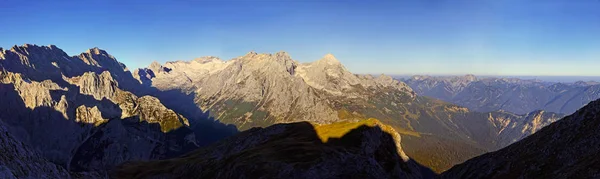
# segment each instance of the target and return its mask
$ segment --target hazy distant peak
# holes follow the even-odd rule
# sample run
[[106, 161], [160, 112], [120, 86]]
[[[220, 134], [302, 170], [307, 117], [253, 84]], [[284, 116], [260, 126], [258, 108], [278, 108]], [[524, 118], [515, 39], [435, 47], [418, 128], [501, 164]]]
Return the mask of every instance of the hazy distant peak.
[[246, 57], [250, 57], [258, 55], [259, 54], [255, 51], [253, 50], [249, 52], [245, 55], [243, 56]]
[[426, 75], [413, 75], [411, 78], [414, 80], [422, 80], [430, 78], [430, 76]]
[[470, 81], [476, 81], [477, 79], [477, 77], [475, 75], [471, 74], [467, 74], [463, 77], [467, 80]]
[[600, 84], [600, 82], [592, 81], [583, 81], [579, 80], [581, 81], [577, 81], [573, 83], [574, 85], [583, 86], [587, 86], [596, 85]]

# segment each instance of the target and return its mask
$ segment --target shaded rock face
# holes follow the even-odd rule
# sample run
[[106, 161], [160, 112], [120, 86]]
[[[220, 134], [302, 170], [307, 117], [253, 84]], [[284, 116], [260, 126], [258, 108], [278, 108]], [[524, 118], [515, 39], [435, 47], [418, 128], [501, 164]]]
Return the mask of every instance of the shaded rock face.
[[70, 174], [67, 170], [60, 166], [48, 161], [34, 150], [30, 149], [26, 144], [20, 141], [11, 135], [1, 121], [0, 123], [0, 151], [3, 153], [0, 156], [0, 178], [10, 179], [25, 178], [71, 178]]
[[453, 167], [442, 174], [442, 178], [596, 178], [600, 177], [600, 161], [597, 156], [600, 154], [600, 133], [596, 132], [600, 125], [600, 101], [597, 100], [590, 103], [586, 106], [573, 114], [547, 126], [522, 140], [498, 151], [485, 154]]
[[519, 114], [525, 114], [537, 110], [541, 110], [558, 113], [571, 114], [591, 101], [600, 98], [600, 85], [596, 82], [585, 82], [581, 81], [573, 83], [559, 83], [545, 82], [537, 80], [524, 80], [513, 78], [483, 78], [479, 79], [472, 75], [464, 76], [435, 77], [427, 76], [414, 76], [411, 78], [402, 80], [415, 90], [417, 94], [436, 98], [456, 104], [464, 106], [476, 111], [485, 112], [503, 110]]
[[197, 150], [181, 157], [169, 160], [142, 162], [128, 162], [119, 167], [112, 173], [115, 178], [423, 178], [422, 168], [414, 162], [399, 156], [400, 151], [391, 135], [378, 126], [371, 127], [362, 126], [350, 131], [339, 138], [331, 138], [325, 143], [320, 139], [312, 124], [305, 122], [299, 123], [277, 124], [267, 128], [254, 128], [212, 145]]
[[10, 50], [1, 50], [0, 63], [0, 116], [10, 134], [49, 161], [69, 171], [83, 172], [88, 171], [103, 171], [109, 169], [122, 162], [129, 160], [140, 160], [161, 159], [172, 157], [197, 147], [194, 134], [189, 128], [190, 123], [186, 118], [163, 105], [157, 98], [150, 96], [139, 97], [131, 92], [124, 90], [124, 86], [131, 87], [137, 82], [122, 64], [102, 50], [94, 48], [78, 56], [69, 57], [61, 50], [53, 46], [43, 47], [32, 45], [14, 47]]
[[70, 170], [78, 172], [85, 171], [95, 171], [101, 169], [112, 169], [115, 165], [132, 160], [150, 160], [163, 159], [177, 156], [197, 148], [194, 142], [194, 136], [189, 128], [179, 128], [166, 133], [161, 132], [161, 126], [154, 124], [144, 122], [140, 123], [138, 118], [129, 118], [120, 120], [111, 120], [102, 126], [94, 129], [87, 139], [81, 143], [73, 154], [69, 162]]

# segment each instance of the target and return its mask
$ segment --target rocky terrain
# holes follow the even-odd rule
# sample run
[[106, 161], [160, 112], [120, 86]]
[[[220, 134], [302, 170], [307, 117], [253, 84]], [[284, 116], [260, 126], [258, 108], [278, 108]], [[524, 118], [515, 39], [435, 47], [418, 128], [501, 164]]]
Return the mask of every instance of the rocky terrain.
[[430, 98], [417, 96], [409, 86], [388, 76], [355, 75], [350, 72], [332, 54], [327, 54], [321, 59], [311, 63], [300, 63], [294, 60], [285, 51], [272, 54], [262, 54], [251, 52], [246, 55], [225, 61], [215, 57], [203, 57], [190, 61], [177, 61], [161, 64], [154, 62], [147, 68], [139, 69], [134, 72], [134, 77], [145, 85], [164, 91], [180, 91], [194, 99], [194, 104], [221, 122], [234, 125], [243, 131], [254, 127], [266, 127], [273, 124], [303, 121], [324, 124], [340, 121], [353, 121], [371, 118], [376, 118], [392, 126], [402, 135], [406, 135], [404, 144], [406, 152], [417, 161], [439, 172], [465, 160], [488, 151], [494, 151], [526, 136], [546, 125], [559, 119], [561, 115], [539, 111], [517, 115], [507, 112], [473, 112], [465, 108]]
[[0, 157], [0, 178], [12, 179], [21, 178], [69, 178], [70, 174], [66, 169], [53, 163], [48, 161], [43, 157], [39, 155], [36, 151], [30, 149], [27, 145], [20, 141], [10, 134], [4, 125], [0, 121], [0, 150], [3, 154]]
[[524, 139], [498, 151], [485, 154], [453, 167], [442, 174], [442, 178], [600, 178], [600, 161], [597, 156], [600, 154], [600, 133], [596, 132], [600, 125], [600, 99], [590, 103], [573, 114], [545, 127], [537, 132]]
[[306, 122], [283, 124], [278, 124], [265, 128], [255, 128], [245, 131], [240, 134], [181, 157], [167, 160], [144, 162], [128, 162], [117, 168], [112, 175], [116, 178], [424, 178], [432, 175], [405, 155], [399, 145], [401, 137], [391, 127], [381, 124], [378, 120], [371, 119], [354, 123], [335, 123], [327, 125], [319, 125]]
[[[8, 136], [21, 142], [28, 154], [51, 162], [56, 165], [44, 164], [43, 165], [57, 171], [57, 176], [63, 169], [70, 172], [105, 171], [124, 161], [135, 160], [161, 159], [178, 155], [196, 148], [194, 133], [189, 129], [190, 123], [188, 119], [161, 104], [160, 100], [150, 96], [138, 96], [126, 90], [124, 86], [133, 87], [130, 82], [137, 82], [122, 64], [102, 50], [95, 48], [76, 56], [69, 56], [55, 46], [24, 45], [14, 47], [8, 50], [0, 50], [0, 112], [0, 116]], [[42, 167], [30, 167], [32, 173], [39, 173], [51, 169]]]
[[515, 78], [478, 78], [473, 75], [437, 77], [417, 75], [407, 79], [401, 79], [406, 83], [420, 95], [432, 97], [463, 106], [475, 111], [484, 112], [502, 110], [512, 112], [518, 114], [525, 114], [537, 110], [541, 110], [558, 113], [571, 114], [591, 101], [600, 98], [600, 83], [591, 81], [587, 82], [580, 81], [572, 83], [562, 83], [546, 82], [538, 80], [523, 80]]
[[72, 176], [94, 172], [99, 176], [124, 161], [166, 159], [179, 156], [200, 146], [208, 145], [235, 134], [238, 130], [250, 130], [254, 127], [266, 127], [274, 124], [307, 121], [317, 128], [333, 123], [346, 122], [350, 123], [375, 118], [404, 137], [401, 144], [396, 139], [396, 146], [401, 146], [406, 155], [398, 154], [406, 162], [407, 156], [439, 173], [458, 163], [489, 151], [493, 151], [519, 140], [560, 118], [561, 114], [539, 111], [518, 115], [506, 111], [474, 112], [466, 108], [431, 98], [416, 95], [408, 85], [384, 75], [377, 76], [352, 74], [331, 53], [312, 63], [299, 63], [284, 52], [273, 54], [260, 54], [252, 52], [240, 57], [225, 61], [212, 57], [204, 57], [189, 61], [168, 62], [164, 64], [153, 63], [147, 68], [136, 70], [132, 75], [125, 66], [104, 50], [93, 48], [77, 56], [69, 56], [55, 46], [40, 46], [28, 44], [0, 50], [0, 116], [8, 133], [44, 159], [69, 172]]

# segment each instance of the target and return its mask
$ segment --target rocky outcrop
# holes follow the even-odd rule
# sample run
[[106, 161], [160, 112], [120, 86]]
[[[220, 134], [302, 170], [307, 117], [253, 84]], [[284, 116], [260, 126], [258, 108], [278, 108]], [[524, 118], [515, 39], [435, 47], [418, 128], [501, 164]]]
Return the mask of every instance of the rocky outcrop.
[[145, 121], [149, 123], [159, 123], [163, 132], [167, 132], [171, 130], [177, 129], [184, 126], [190, 126], [189, 122], [186, 118], [179, 114], [178, 114], [162, 105], [158, 99], [154, 97], [150, 96], [144, 96], [137, 99], [137, 106], [134, 107], [139, 116], [140, 121]]
[[448, 171], [443, 173], [442, 178], [596, 178], [600, 177], [600, 160], [596, 157], [600, 152], [600, 133], [596, 132], [600, 124], [600, 101], [597, 100], [590, 103], [586, 106], [573, 114], [547, 126], [535, 133], [503, 149], [474, 158], [462, 164], [453, 167]]
[[[402, 152], [391, 134], [385, 131], [385, 125], [379, 124], [372, 126], [367, 125], [335, 124], [331, 126], [320, 126], [319, 129], [307, 122], [299, 123], [277, 124], [267, 128], [255, 128], [241, 133], [235, 136], [175, 159], [160, 161], [138, 162], [129, 162], [117, 168], [113, 175], [117, 178], [257, 178], [261, 177], [268, 178], [423, 178], [424, 169], [414, 162], [400, 156]], [[338, 137], [331, 137], [324, 143], [321, 139], [339, 131], [346, 131]], [[354, 128], [346, 128], [342, 126], [354, 125]]]
[[[496, 140], [496, 144], [498, 148], [501, 148], [518, 141], [536, 132], [546, 126], [564, 117], [564, 115], [560, 114], [546, 112], [537, 110], [539, 111], [534, 111], [525, 115], [521, 115], [513, 116], [510, 114], [499, 115], [495, 117], [490, 116], [489, 120], [496, 126], [498, 132], [498, 136]], [[511, 115], [513, 117], [504, 117], [507, 115]]]
[[460, 76], [437, 77], [427, 76], [414, 76], [411, 78], [402, 80], [420, 95], [429, 96], [460, 105], [479, 112], [487, 112], [501, 110], [507, 111], [518, 114], [525, 114], [537, 110], [541, 110], [558, 113], [571, 114], [591, 101], [600, 98], [600, 85], [595, 82], [588, 82], [562, 83], [546, 82], [538, 80], [523, 80], [515, 78], [477, 78], [472, 75]]
[[76, 109], [76, 114], [75, 121], [81, 123], [93, 124], [96, 125], [96, 126], [108, 121], [108, 119], [104, 119], [101, 112], [100, 111], [97, 106], [91, 107], [91, 108], [84, 105], [80, 106]]

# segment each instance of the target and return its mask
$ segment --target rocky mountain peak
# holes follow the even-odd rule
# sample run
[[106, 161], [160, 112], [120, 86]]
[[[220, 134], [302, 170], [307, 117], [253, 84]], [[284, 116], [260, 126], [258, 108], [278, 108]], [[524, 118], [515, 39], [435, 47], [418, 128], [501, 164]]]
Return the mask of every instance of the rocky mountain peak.
[[116, 58], [109, 54], [104, 50], [101, 49], [97, 47], [93, 47], [95, 48], [88, 49], [86, 52], [82, 53], [78, 56], [82, 61], [88, 65], [93, 66], [99, 67], [107, 69], [110, 69], [114, 71], [128, 71], [128, 70], [124, 64], [119, 62]]
[[321, 58], [318, 62], [325, 63], [329, 65], [335, 65], [337, 66], [342, 65], [340, 61], [338, 60], [337, 59], [333, 54], [329, 53], [327, 54]]
[[162, 66], [159, 62], [155, 61], [153, 61], [149, 66], [148, 68], [154, 71], [158, 72], [159, 70], [160, 68], [161, 70]]
[[245, 55], [243, 56], [246, 57], [250, 57], [258, 55], [259, 54], [255, 51], [253, 50], [249, 52]]
[[218, 57], [214, 56], [205, 56], [203, 57], [202, 57], [194, 59], [194, 61], [201, 63], [219, 62], [223, 61]]
[[96, 47], [89, 49], [85, 52], [88, 53], [98, 55], [108, 55], [108, 53], [104, 50], [101, 49], [97, 47]]
[[274, 54], [276, 55], [274, 56], [286, 58], [291, 58], [288, 52], [282, 51], [280, 51]]
[[66, 55], [66, 53], [61, 49], [53, 45], [44, 46], [40, 46], [33, 44], [25, 44], [21, 46], [14, 45], [9, 51], [19, 54], [26, 55], [32, 54], [33, 55], [41, 55], [45, 53], [48, 53], [60, 55]]

